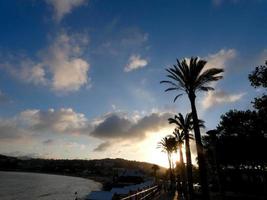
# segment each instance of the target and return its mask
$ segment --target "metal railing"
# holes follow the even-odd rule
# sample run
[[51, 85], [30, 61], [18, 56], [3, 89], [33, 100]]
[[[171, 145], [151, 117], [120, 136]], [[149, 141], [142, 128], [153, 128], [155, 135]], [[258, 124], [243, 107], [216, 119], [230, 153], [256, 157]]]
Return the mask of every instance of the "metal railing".
[[142, 200], [151, 199], [149, 198], [156, 196], [159, 191], [158, 186], [153, 186], [153, 187], [146, 189], [130, 195], [126, 197], [120, 198], [120, 200]]

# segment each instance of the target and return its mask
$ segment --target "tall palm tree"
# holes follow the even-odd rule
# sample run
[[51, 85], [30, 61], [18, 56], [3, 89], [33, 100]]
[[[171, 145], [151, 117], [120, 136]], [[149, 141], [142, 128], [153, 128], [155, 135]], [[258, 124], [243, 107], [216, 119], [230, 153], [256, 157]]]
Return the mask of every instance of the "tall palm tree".
[[193, 139], [192, 135], [188, 133], [193, 129], [192, 115], [191, 113], [187, 114], [185, 118], [183, 116], [180, 112], [177, 117], [177, 115], [174, 116], [174, 118], [170, 118], [168, 119], [170, 124], [176, 124], [177, 128], [181, 130], [181, 134], [184, 140], [185, 140], [185, 144], [187, 165], [187, 176], [188, 186], [189, 198], [192, 199], [193, 189], [192, 167], [192, 163], [190, 147], [190, 143], [189, 139]]
[[202, 196], [203, 200], [209, 200], [209, 196], [206, 166], [203, 147], [201, 139], [200, 129], [198, 123], [199, 122], [195, 103], [196, 93], [200, 91], [209, 91], [215, 89], [208, 85], [210, 82], [217, 81], [223, 77], [219, 74], [223, 72], [223, 69], [216, 68], [204, 69], [207, 62], [196, 57], [191, 57], [188, 63], [186, 59], [182, 59], [181, 62], [177, 59], [177, 64], [171, 68], [165, 69], [168, 73], [167, 77], [171, 80], [160, 81], [162, 83], [166, 83], [172, 86], [164, 91], [178, 91], [182, 92], [175, 95], [174, 102], [178, 99], [177, 98], [186, 93], [190, 101], [192, 113], [194, 131], [197, 149], [198, 158], [199, 162], [200, 180], [202, 188]]
[[171, 187], [172, 189], [173, 181], [173, 172], [172, 168], [173, 168], [172, 154], [177, 151], [177, 144], [176, 140], [173, 136], [169, 135], [161, 139], [161, 140], [158, 144], [157, 148], [161, 148], [163, 153], [164, 152], [167, 153], [168, 160], [169, 166], [169, 174], [171, 183]]

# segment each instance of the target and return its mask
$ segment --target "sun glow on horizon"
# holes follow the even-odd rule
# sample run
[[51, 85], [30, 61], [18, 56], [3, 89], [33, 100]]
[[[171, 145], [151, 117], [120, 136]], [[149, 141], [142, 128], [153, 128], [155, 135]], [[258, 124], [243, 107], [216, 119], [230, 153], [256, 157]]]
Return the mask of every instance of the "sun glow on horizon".
[[[164, 152], [159, 148], [157, 148], [158, 142], [164, 137], [171, 134], [172, 132], [172, 128], [168, 127], [170, 128], [165, 128], [160, 130], [160, 131], [152, 133], [149, 133], [149, 135], [147, 139], [139, 145], [142, 150], [142, 154], [143, 154], [142, 160], [159, 165], [164, 167], [169, 168], [168, 157], [167, 159], [167, 154]], [[173, 153], [173, 157], [174, 165], [178, 158], [178, 155], [175, 153], [174, 155]]]

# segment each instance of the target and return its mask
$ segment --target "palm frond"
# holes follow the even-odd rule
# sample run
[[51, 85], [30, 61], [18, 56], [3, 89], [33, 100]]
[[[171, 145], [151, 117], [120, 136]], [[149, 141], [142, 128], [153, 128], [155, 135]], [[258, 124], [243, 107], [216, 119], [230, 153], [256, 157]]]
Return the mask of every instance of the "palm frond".
[[174, 98], [174, 102], [181, 96], [184, 94], [179, 94]]

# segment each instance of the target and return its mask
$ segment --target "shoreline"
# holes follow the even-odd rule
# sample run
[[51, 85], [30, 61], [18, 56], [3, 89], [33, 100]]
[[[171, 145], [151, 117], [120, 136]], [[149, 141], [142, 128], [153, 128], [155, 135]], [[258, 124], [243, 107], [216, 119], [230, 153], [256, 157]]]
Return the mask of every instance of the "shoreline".
[[110, 180], [110, 178], [98, 176], [88, 176], [76, 174], [60, 173], [40, 172], [42, 171], [31, 171], [15, 170], [0, 170], [0, 172], [11, 172], [28, 173], [42, 174], [51, 175], [66, 176], [71, 177], [82, 178], [93, 181], [99, 184], [101, 184], [101, 186], [100, 190], [103, 190], [103, 185]]

